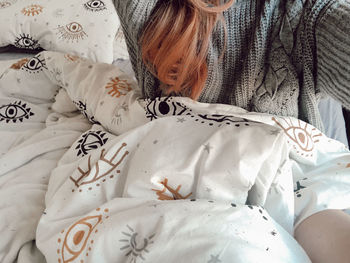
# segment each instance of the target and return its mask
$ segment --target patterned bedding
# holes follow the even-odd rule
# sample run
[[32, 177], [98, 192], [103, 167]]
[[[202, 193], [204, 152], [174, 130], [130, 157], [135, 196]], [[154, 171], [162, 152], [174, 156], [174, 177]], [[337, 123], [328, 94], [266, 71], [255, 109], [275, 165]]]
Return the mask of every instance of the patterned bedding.
[[344, 145], [327, 137], [312, 126], [296, 119], [247, 112], [242, 109], [227, 105], [198, 103], [187, 98], [167, 97], [152, 100], [142, 99], [134, 79], [123, 67], [97, 63], [68, 54], [52, 52], [42, 52], [32, 58], [3, 62], [0, 73], [0, 231], [0, 262], [7, 262], [256, 262], [310, 262], [306, 254], [293, 238], [294, 228], [307, 217], [325, 209], [350, 209], [350, 153]]

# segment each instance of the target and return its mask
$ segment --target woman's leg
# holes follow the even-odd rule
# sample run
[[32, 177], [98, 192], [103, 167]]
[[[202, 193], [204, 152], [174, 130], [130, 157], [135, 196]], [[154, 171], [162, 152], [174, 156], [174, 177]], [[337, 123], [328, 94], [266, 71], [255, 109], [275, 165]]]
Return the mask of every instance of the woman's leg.
[[295, 230], [295, 238], [302, 246], [309, 256], [313, 263], [327, 262], [328, 263], [350, 263], [350, 215], [347, 214], [340, 210], [326, 210], [321, 212], [320, 212], [313, 215], [304, 220]]

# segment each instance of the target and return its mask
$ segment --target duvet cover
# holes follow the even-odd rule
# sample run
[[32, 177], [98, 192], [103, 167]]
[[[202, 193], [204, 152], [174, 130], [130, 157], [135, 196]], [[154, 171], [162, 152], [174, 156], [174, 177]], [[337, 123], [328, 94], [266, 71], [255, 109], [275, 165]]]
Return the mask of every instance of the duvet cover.
[[91, 61], [73, 55], [46, 51], [31, 58], [7, 62], [0, 72], [0, 229], [0, 262], [211, 262], [310, 262], [306, 254], [293, 237], [294, 228], [307, 217], [325, 209], [350, 209], [350, 153], [344, 145], [327, 137], [312, 126], [298, 119], [254, 113], [229, 105], [199, 103], [187, 98], [175, 97], [161, 97], [153, 100], [143, 99], [134, 78], [120, 67]]

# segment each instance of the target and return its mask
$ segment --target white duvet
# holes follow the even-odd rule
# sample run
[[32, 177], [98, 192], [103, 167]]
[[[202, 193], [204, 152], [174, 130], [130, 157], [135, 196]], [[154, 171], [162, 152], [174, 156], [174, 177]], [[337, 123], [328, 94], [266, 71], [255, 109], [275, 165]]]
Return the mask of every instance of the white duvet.
[[30, 60], [8, 62], [0, 72], [0, 262], [188, 262], [309, 262], [307, 255], [293, 238], [293, 230], [305, 218], [323, 209], [346, 209], [350, 207], [350, 154], [344, 145], [328, 138], [313, 127], [297, 119], [246, 112], [234, 106], [198, 103], [186, 98], [173, 97], [142, 100], [132, 76], [111, 65], [94, 63], [71, 55], [44, 51]]

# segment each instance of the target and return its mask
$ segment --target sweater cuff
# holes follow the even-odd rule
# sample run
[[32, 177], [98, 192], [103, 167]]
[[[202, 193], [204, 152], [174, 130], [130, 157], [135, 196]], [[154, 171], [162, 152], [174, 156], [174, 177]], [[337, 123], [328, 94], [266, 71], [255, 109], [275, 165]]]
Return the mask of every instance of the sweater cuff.
[[336, 0], [321, 14], [317, 23], [315, 34], [316, 39], [317, 63], [317, 85], [320, 90], [328, 94], [342, 103], [344, 107], [350, 109], [350, 0]]

